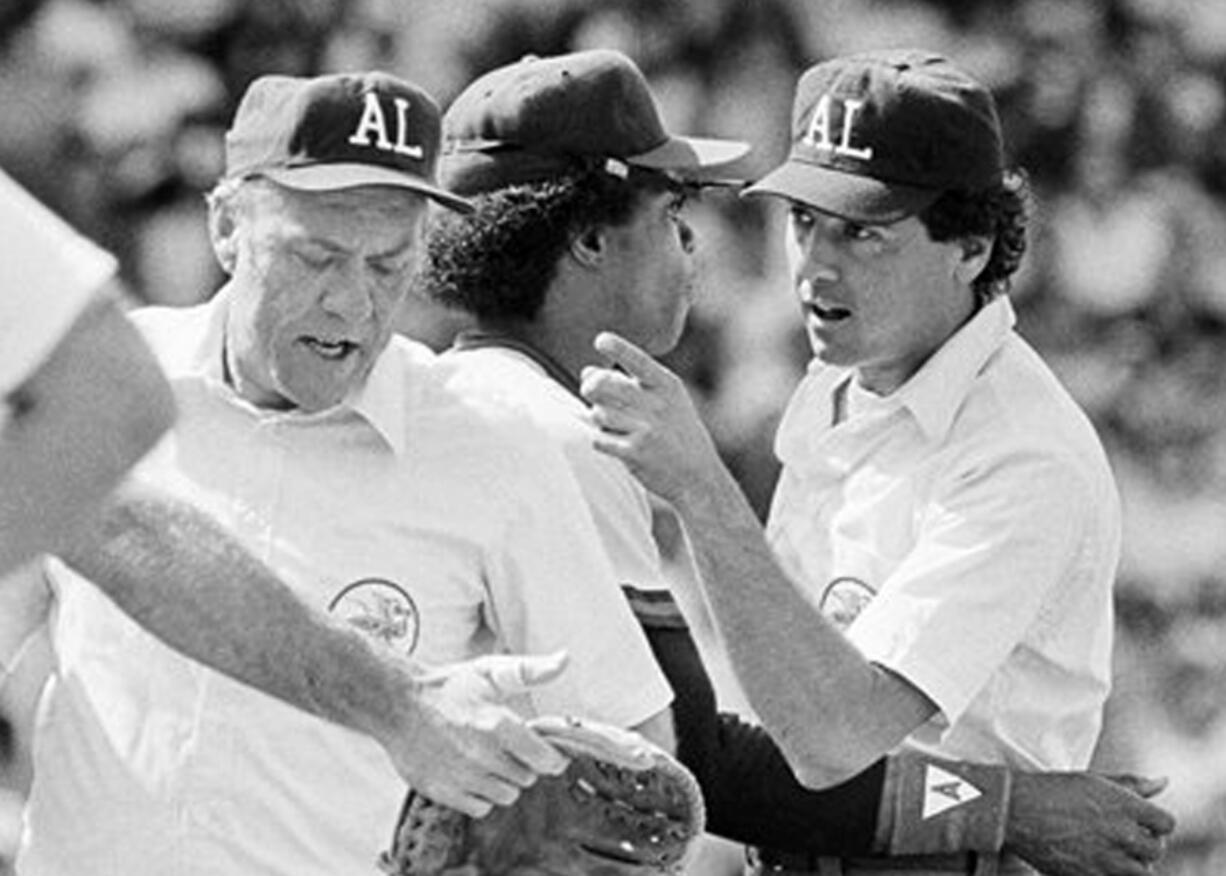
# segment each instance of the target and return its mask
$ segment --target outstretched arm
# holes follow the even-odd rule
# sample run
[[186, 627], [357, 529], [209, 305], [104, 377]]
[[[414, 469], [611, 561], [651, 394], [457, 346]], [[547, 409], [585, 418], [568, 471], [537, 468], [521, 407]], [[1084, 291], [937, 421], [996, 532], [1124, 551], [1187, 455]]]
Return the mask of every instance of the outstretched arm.
[[[933, 714], [937, 707], [908, 681], [866, 660], [813, 606], [778, 567], [754, 513], [718, 455], [680, 378], [616, 335], [601, 334], [597, 348], [622, 370], [587, 368], [581, 389], [602, 432], [596, 448], [623, 460], [647, 487], [673, 505], [692, 545], [697, 567], [720, 637], [748, 699], [805, 785], [818, 789], [843, 782], [875, 762]], [[821, 671], [779, 672], [781, 666], [820, 667]]]
[[[1005, 767], [954, 763], [905, 754], [885, 757], [842, 784], [816, 791], [800, 785], [771, 736], [763, 729], [729, 713], [717, 713], [715, 693], [690, 632], [675, 618], [662, 622], [658, 610], [639, 616], [653, 651], [677, 695], [674, 702], [679, 758], [696, 775], [706, 802], [708, 831], [740, 843], [803, 855], [893, 855], [911, 853], [996, 852], [1005, 847], [1050, 876], [1136, 876], [1164, 853], [1164, 837], [1175, 828], [1171, 814], [1146, 799], [1160, 791], [1165, 783], [1125, 776], [1108, 777], [1087, 773], [1019, 773]], [[923, 804], [926, 769], [932, 764], [976, 783], [982, 795], [966, 805], [926, 817]]]
[[384, 746], [402, 777], [427, 796], [473, 815], [482, 815], [494, 804], [508, 804], [539, 774], [560, 772], [565, 760], [497, 700], [553, 678], [563, 669], [563, 658], [487, 658], [430, 672], [397, 655], [380, 653], [362, 634], [308, 607], [296, 594], [202, 511], [133, 482], [123, 485], [61, 557], [106, 592], [124, 611], [171, 646], [216, 669], [319, 716], [370, 734]]

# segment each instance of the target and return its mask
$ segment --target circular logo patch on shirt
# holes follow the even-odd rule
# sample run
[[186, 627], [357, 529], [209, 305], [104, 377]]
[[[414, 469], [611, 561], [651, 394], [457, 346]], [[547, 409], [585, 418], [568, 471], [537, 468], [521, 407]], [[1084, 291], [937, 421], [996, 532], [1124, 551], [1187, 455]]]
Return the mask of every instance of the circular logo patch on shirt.
[[329, 610], [369, 636], [405, 654], [411, 654], [416, 647], [420, 631], [420, 616], [413, 599], [404, 588], [394, 582], [379, 578], [364, 578], [348, 584], [340, 590], [329, 605]]
[[820, 609], [825, 617], [841, 630], [846, 630], [864, 609], [875, 595], [875, 591], [865, 582], [853, 577], [840, 577], [832, 580], [826, 587], [821, 598]]

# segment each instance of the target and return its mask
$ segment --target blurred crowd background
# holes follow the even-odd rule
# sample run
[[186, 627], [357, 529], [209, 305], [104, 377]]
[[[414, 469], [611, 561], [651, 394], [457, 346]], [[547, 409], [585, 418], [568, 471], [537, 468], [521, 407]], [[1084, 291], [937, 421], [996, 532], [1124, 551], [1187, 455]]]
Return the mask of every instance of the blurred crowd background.
[[[0, 165], [119, 258], [134, 303], [192, 304], [208, 297], [222, 281], [206, 241], [203, 196], [221, 169], [221, 136], [241, 91], [255, 75], [383, 67], [424, 85], [444, 105], [475, 75], [528, 53], [547, 54], [597, 46], [621, 48], [648, 73], [671, 128], [753, 141], [752, 172], [763, 172], [785, 155], [792, 88], [799, 71], [822, 58], [868, 48], [909, 45], [942, 50], [994, 88], [1014, 161], [1030, 172], [1037, 199], [1030, 254], [1013, 292], [1023, 335], [1039, 348], [1094, 420], [1110, 452], [1125, 503], [1125, 551], [1119, 579], [1116, 688], [1096, 766], [1171, 777], [1164, 799], [1182, 825], [1162, 873], [1226, 873], [1226, 311], [1226, 3], [1215, 0], [388, 0], [0, 0]], [[704, 295], [670, 364], [687, 375], [723, 450], [757, 509], [764, 513], [776, 472], [768, 438], [808, 355], [782, 266], [779, 208], [712, 193], [691, 208], [704, 267]], [[3, 694], [18, 730], [10, 740], [6, 783], [18, 801], [25, 780], [23, 725], [33, 684], [19, 681]], [[456, 319], [415, 299], [402, 328], [436, 346], [445, 344]]]

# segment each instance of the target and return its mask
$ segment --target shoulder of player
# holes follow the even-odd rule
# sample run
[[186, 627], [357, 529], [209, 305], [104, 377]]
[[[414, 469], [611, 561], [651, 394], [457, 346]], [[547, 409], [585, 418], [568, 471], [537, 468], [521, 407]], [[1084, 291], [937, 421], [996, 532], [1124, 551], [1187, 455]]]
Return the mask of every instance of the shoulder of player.
[[397, 342], [395, 351], [390, 352], [405, 359], [409, 374], [410, 441], [423, 440], [437, 453], [446, 454], [470, 472], [480, 469], [484, 476], [500, 483], [549, 480], [566, 467], [557, 442], [536, 418], [520, 396], [493, 383], [488, 383], [463, 368], [458, 368], [450, 355], [426, 355]]
[[948, 447], [967, 464], [983, 465], [989, 458], [1032, 469], [1035, 476], [1075, 479], [1090, 484], [1111, 484], [1111, 475], [1105, 452], [1091, 421], [1051, 369], [1025, 341], [1014, 334], [981, 371], [954, 420], [947, 438]]
[[534, 435], [554, 447], [548, 453], [560, 452], [583, 495], [597, 517], [636, 519], [648, 515], [646, 493], [619, 460], [595, 449], [596, 429], [588, 418], [586, 404], [528, 357], [507, 348], [480, 348], [460, 352], [450, 351], [439, 357], [451, 372], [452, 388], [461, 393], [476, 393], [510, 409], [512, 417], [524, 416], [532, 423]]
[[529, 358], [515, 351], [499, 348], [485, 348], [463, 351], [447, 351], [439, 357], [440, 372], [453, 392], [488, 402], [497, 407], [508, 409], [531, 420], [560, 445], [590, 447], [592, 443], [592, 427], [586, 418], [587, 406]]

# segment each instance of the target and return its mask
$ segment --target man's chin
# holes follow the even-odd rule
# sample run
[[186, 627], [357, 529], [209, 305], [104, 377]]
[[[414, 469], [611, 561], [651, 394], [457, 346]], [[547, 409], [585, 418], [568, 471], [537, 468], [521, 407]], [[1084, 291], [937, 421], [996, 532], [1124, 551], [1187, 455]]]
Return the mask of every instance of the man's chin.
[[348, 398], [360, 381], [353, 381], [339, 385], [322, 388], [317, 386], [303, 387], [286, 387], [284, 393], [298, 411], [305, 414], [313, 414], [322, 412], [338, 406]]
[[835, 366], [843, 364], [835, 352], [829, 346], [810, 334], [808, 337], [809, 344], [813, 359], [822, 363], [822, 364]]
[[293, 403], [297, 409], [304, 413], [317, 413], [341, 404], [363, 385], [371, 369], [371, 363], [364, 357], [359, 358], [356, 353], [352, 359], [330, 363], [310, 362], [310, 369], [300, 369], [289, 379], [279, 380], [281, 393]]
[[686, 324], [682, 318], [664, 333], [659, 333], [636, 342], [648, 353], [657, 358], [665, 356], [674, 351], [682, 338]]

